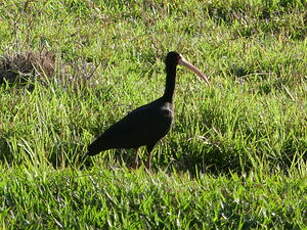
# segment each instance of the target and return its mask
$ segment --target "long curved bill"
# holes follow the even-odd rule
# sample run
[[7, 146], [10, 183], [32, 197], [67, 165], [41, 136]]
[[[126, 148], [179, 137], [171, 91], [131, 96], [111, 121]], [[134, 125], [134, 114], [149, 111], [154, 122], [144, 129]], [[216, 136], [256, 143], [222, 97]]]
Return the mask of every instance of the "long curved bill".
[[207, 76], [201, 72], [198, 68], [193, 65], [181, 56], [181, 58], [179, 60], [179, 64], [186, 67], [196, 74], [197, 75], [204, 80], [205, 80], [208, 85], [210, 84]]

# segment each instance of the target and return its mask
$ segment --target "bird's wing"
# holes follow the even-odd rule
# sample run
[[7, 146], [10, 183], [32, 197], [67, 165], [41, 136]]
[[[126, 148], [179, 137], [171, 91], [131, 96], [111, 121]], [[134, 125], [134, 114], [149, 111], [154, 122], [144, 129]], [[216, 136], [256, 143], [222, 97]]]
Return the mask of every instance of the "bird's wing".
[[159, 101], [155, 101], [151, 103], [136, 109], [127, 115], [108, 129], [97, 139], [90, 145], [89, 149], [96, 149], [100, 151], [113, 148], [136, 148], [143, 145], [153, 144], [161, 138], [166, 135], [171, 125], [172, 119], [171, 117], [164, 116], [159, 109]]
[[155, 109], [151, 107], [143, 107], [133, 111], [126, 116], [118, 122], [111, 126], [104, 134], [104, 136], [110, 138], [110, 140], [115, 141], [116, 145], [120, 145], [119, 142], [126, 148], [131, 148], [139, 146], [148, 144], [156, 141], [166, 134], [164, 130], [170, 121], [167, 118], [166, 120], [161, 117], [160, 111]]

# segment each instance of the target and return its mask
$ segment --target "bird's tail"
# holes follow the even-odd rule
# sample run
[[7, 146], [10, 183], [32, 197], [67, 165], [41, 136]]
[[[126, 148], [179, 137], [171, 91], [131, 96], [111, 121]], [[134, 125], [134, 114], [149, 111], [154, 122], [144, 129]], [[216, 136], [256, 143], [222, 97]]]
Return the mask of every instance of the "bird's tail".
[[104, 146], [102, 138], [100, 138], [102, 137], [98, 138], [88, 146], [88, 153], [87, 151], [86, 155], [91, 156], [97, 155], [99, 153], [104, 150], [106, 150], [105, 146]]

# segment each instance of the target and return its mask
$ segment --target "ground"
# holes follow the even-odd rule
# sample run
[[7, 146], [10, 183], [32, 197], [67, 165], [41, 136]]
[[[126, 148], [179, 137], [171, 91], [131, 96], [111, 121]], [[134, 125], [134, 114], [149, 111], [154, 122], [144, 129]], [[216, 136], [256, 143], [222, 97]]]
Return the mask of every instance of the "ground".
[[[306, 107], [306, 2], [297, 0], [251, 1], [158, 1], [80, 1], [76, 0], [22, 1], [11, 0], [0, 3], [0, 48], [1, 62], [29, 52], [35, 54], [50, 52], [55, 57], [54, 72], [42, 71], [36, 63], [26, 75], [19, 68], [11, 71], [18, 76], [27, 77], [22, 83], [6, 81], [1, 68], [0, 105], [0, 171], [0, 223], [2, 229], [105, 229], [302, 229], [306, 228]], [[86, 146], [99, 134], [130, 111], [161, 96], [163, 92], [165, 77], [163, 60], [167, 51], [176, 50], [210, 77], [210, 87], [183, 68], [179, 68], [175, 99], [175, 121], [171, 131], [154, 149], [153, 170], [147, 173], [143, 166], [137, 170], [131, 170], [126, 167], [131, 151], [111, 150], [83, 162]], [[144, 148], [140, 154], [146, 159]]]

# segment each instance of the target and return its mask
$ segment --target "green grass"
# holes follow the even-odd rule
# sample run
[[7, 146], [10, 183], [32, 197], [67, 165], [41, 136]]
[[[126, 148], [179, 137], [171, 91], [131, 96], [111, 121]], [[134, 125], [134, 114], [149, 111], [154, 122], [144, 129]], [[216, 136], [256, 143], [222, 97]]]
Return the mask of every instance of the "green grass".
[[5, 172], [7, 177], [2, 183], [3, 185], [0, 194], [3, 200], [2, 219], [1, 223], [4, 229], [23, 229], [27, 228], [38, 229], [105, 229], [109, 228], [120, 229], [275, 229], [303, 229], [303, 215], [306, 211], [306, 181], [301, 178], [290, 178], [282, 176], [276, 176], [265, 178], [254, 176], [240, 178], [234, 175], [227, 177], [221, 176], [216, 178], [208, 175], [200, 177], [196, 180], [192, 180], [187, 174], [173, 174], [169, 176], [161, 172], [154, 175], [149, 175], [142, 170], [132, 172], [124, 170], [103, 170], [96, 168], [92, 171], [85, 172], [67, 170], [55, 171], [36, 171], [19, 168], [17, 175], [16, 170]]
[[[57, 55], [57, 66], [54, 78], [29, 81], [28, 86], [4, 84], [0, 85], [0, 224], [2, 229], [151, 229], [305, 229], [307, 224], [306, 203], [306, 151], [307, 147], [306, 128], [307, 48], [306, 39], [306, 2], [298, 0], [204, 1], [79, 1], [75, 0], [55, 1], [22, 1], [11, 0], [0, 3], [0, 56], [28, 51], [50, 50]], [[153, 172], [146, 174], [143, 168], [132, 172], [124, 166], [132, 151], [109, 150], [85, 162], [81, 161], [87, 145], [106, 128], [133, 109], [162, 96], [165, 77], [163, 59], [169, 50], [176, 50], [201, 69], [210, 77], [210, 88], [183, 68], [179, 68], [175, 102], [175, 120], [171, 132], [154, 149]], [[145, 157], [146, 151], [142, 149], [141, 154]]]

